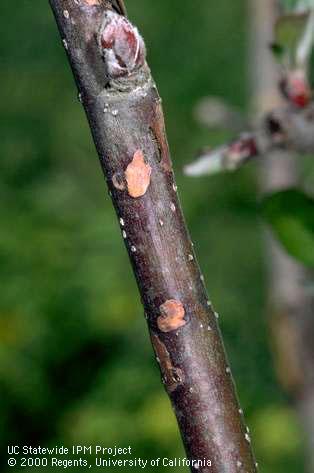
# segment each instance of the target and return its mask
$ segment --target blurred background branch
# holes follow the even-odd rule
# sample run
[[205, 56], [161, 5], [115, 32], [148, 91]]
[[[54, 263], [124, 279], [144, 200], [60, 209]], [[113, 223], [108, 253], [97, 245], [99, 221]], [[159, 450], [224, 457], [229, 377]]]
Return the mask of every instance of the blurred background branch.
[[[209, 175], [219, 172], [234, 171], [240, 168], [248, 162], [258, 157], [262, 157], [275, 150], [289, 150], [293, 152], [309, 153], [314, 153], [314, 104], [310, 104], [304, 109], [299, 110], [291, 106], [279, 108], [268, 112], [260, 121], [257, 127], [252, 131], [243, 132], [229, 144], [220, 147], [216, 149], [205, 149], [201, 151], [195, 162], [185, 166], [184, 171], [186, 175], [193, 176]], [[226, 112], [228, 109], [225, 105], [224, 110], [225, 114], [220, 116], [220, 124], [224, 124], [228, 129], [232, 129], [227, 122], [233, 115]], [[218, 121], [214, 117], [213, 122]], [[210, 111], [208, 107], [206, 111]]]
[[[268, 308], [267, 312], [273, 344], [274, 359], [278, 378], [292, 399], [304, 430], [307, 462], [306, 471], [312, 472], [314, 468], [314, 351], [313, 343], [314, 335], [314, 298], [308, 287], [314, 275], [296, 260], [289, 256], [269, 230], [265, 231], [265, 254], [268, 271]], [[262, 2], [251, 0], [250, 10], [251, 14], [251, 45], [251, 71], [253, 100], [252, 109], [260, 115], [269, 111], [269, 107], [281, 106], [283, 100], [278, 91], [278, 68], [265, 47], [274, 33], [272, 29], [276, 21], [279, 4], [274, 0], [266, 0]], [[292, 150], [274, 150], [263, 157], [260, 166], [260, 185], [262, 193], [268, 193], [300, 185], [301, 158]]]

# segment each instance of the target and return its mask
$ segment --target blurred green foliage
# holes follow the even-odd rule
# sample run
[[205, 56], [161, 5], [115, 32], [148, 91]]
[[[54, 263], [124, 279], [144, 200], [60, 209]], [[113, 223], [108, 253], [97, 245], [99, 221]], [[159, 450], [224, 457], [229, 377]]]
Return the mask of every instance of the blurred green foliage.
[[[184, 455], [172, 410], [159, 380], [137, 291], [112, 207], [106, 191], [84, 114], [78, 101], [72, 77], [48, 3], [20, 0], [14, 9], [10, 0], [2, 0], [0, 7], [2, 30], [0, 46], [1, 76], [0, 206], [1, 210], [0, 256], [2, 279], [0, 290], [0, 432], [3, 466], [6, 472], [6, 445], [63, 445], [99, 443], [106, 446], [131, 445], [137, 456], [149, 458]], [[150, 64], [163, 98], [170, 143], [185, 213], [214, 304], [221, 314], [221, 326], [262, 473], [290, 473], [303, 470], [301, 434], [293, 411], [275, 380], [265, 314], [265, 278], [261, 226], [257, 217], [254, 167], [249, 166], [240, 173], [195, 181], [183, 177], [181, 169], [199, 146], [219, 143], [229, 137], [224, 131], [209, 132], [195, 124], [192, 111], [198, 99], [208, 94], [220, 96], [243, 110], [247, 102], [247, 14], [244, 0], [215, 2], [171, 0], [129, 0], [129, 15], [139, 26], [147, 42]]]
[[289, 254], [301, 262], [305, 265], [312, 267], [314, 266], [314, 199], [297, 189], [288, 189], [286, 190], [274, 193], [265, 197], [262, 206], [262, 211], [266, 220], [270, 225], [273, 232]]
[[296, 11], [302, 11], [306, 9], [311, 8], [314, 6], [314, 4], [313, 0], [280, 0], [280, 3], [283, 9], [288, 12]]
[[296, 63], [298, 55], [298, 50], [303, 39], [309, 20], [309, 14], [287, 14], [281, 16], [276, 23], [275, 28], [275, 33], [274, 38], [275, 42], [272, 46], [272, 49], [277, 59], [282, 62], [284, 67], [294, 68], [297, 67]]

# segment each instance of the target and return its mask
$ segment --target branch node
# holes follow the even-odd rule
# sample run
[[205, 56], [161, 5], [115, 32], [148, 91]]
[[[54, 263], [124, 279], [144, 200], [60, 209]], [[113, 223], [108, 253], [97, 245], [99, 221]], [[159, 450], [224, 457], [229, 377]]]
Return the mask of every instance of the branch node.
[[137, 28], [131, 24], [131, 22], [124, 17], [113, 11], [109, 10], [104, 12], [104, 17], [98, 37], [98, 44], [106, 65], [107, 72], [109, 79], [117, 78], [129, 75], [136, 70], [145, 64], [146, 52], [144, 41], [139, 33]]

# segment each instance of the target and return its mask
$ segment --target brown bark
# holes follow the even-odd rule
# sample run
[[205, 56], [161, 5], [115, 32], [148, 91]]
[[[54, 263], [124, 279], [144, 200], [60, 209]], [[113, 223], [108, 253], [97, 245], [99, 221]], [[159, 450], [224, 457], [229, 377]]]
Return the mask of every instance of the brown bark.
[[147, 319], [151, 337], [166, 389], [172, 401], [189, 460], [211, 460], [212, 466], [193, 465], [191, 471], [217, 473], [256, 472], [248, 434], [244, 426], [219, 331], [215, 314], [208, 300], [202, 277], [184, 221], [179, 202], [169, 154], [160, 99], [146, 62], [130, 74], [114, 79], [107, 78], [108, 64], [104, 63], [97, 40], [104, 14], [110, 7], [110, 2], [101, 0], [50, 0], [77, 84], [116, 211], [139, 288]]
[[[266, 245], [269, 279], [268, 293], [270, 322], [275, 352], [275, 360], [278, 376], [284, 388], [291, 394], [305, 431], [307, 438], [308, 446], [309, 472], [314, 471], [314, 343], [314, 302], [313, 297], [306, 286], [306, 281], [310, 280], [307, 270], [300, 264], [288, 256], [270, 234], [266, 234]], [[277, 107], [282, 105], [278, 92], [278, 70], [267, 47], [273, 36], [273, 29], [278, 7], [278, 0], [251, 0], [252, 33], [251, 37], [252, 51], [252, 76], [253, 91], [255, 98], [255, 108], [259, 113], [264, 114]], [[263, 158], [261, 172], [261, 186], [263, 191], [272, 191], [297, 185], [299, 181], [299, 164], [301, 157], [287, 151], [273, 151]], [[303, 124], [300, 130], [306, 133], [306, 129]]]

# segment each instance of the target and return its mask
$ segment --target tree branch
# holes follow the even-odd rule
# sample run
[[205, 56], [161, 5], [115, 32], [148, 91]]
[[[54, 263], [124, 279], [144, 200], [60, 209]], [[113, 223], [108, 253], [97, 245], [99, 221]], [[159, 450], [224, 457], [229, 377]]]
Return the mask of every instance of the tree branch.
[[60, 32], [75, 77], [116, 211], [120, 222], [122, 234], [131, 260], [145, 310], [152, 342], [165, 386], [173, 405], [189, 459], [194, 462], [190, 471], [217, 473], [256, 472], [248, 433], [244, 426], [214, 312], [208, 300], [201, 275], [180, 207], [169, 154], [160, 99], [145, 59], [145, 47], [137, 30], [123, 17], [112, 11], [111, 2], [99, 0], [50, 0]]
[[226, 171], [235, 171], [251, 160], [259, 156], [263, 156], [272, 151], [282, 149], [304, 153], [314, 153], [314, 104], [312, 103], [303, 109], [298, 109], [291, 105], [276, 110], [267, 114], [261, 122], [256, 130], [240, 134], [237, 138], [230, 143], [219, 147], [216, 149], [204, 149], [197, 156], [197, 160], [184, 167], [184, 174], [195, 177], [207, 174], [213, 174]]

